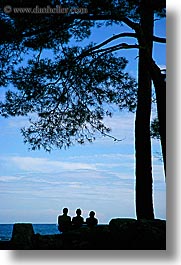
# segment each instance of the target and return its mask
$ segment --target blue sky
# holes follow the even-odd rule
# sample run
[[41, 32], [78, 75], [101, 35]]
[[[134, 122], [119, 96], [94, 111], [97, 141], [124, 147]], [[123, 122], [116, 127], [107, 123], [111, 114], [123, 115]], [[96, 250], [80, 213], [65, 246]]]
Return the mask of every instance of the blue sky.
[[[131, 217], [135, 218], [135, 182], [134, 165], [135, 161], [134, 154], [134, 124], [135, 114], [126, 112], [116, 112], [112, 119], [106, 118], [105, 122], [112, 127], [112, 135], [120, 139], [124, 138], [123, 142], [115, 142], [108, 138], [97, 136], [96, 141], [92, 144], [88, 144], [81, 146], [74, 146], [67, 150], [54, 150], [50, 154], [43, 151], [29, 151], [28, 146], [23, 143], [23, 139], [20, 133], [20, 128], [27, 124], [27, 118], [22, 117], [5, 119], [0, 118], [0, 189], [0, 199], [1, 203], [0, 208], [0, 223], [28, 222], [37, 223], [56, 223], [57, 216], [61, 211], [63, 207], [68, 207], [70, 215], [74, 216], [76, 208], [81, 208], [83, 211], [83, 216], [86, 218], [90, 210], [95, 210], [100, 223], [107, 223], [111, 218], [118, 217]], [[154, 201], [155, 214], [157, 218], [166, 218], [166, 190], [162, 163], [159, 158], [160, 149], [160, 145], [158, 141], [154, 140], [152, 142], [153, 155]], [[112, 27], [94, 30], [89, 40], [85, 41], [84, 45], [92, 41], [99, 43], [113, 35], [129, 29], [125, 27]], [[129, 63], [126, 70], [136, 77], [137, 71], [137, 50], [120, 51], [119, 55], [128, 57]], [[154, 58], [160, 66], [164, 68], [166, 64], [165, 52], [165, 44], [154, 44]], [[155, 35], [164, 37], [166, 33], [165, 24], [165, 20], [155, 22]], [[152, 114], [155, 116], [155, 109]]]

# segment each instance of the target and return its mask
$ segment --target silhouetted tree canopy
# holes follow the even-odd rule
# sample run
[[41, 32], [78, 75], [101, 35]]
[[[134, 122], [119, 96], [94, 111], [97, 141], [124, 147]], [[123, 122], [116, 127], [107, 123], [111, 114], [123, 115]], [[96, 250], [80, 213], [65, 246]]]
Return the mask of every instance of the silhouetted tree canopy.
[[[124, 71], [127, 63], [126, 59], [121, 57], [117, 58], [115, 54], [106, 52], [85, 54], [95, 46], [91, 44], [86, 47], [70, 46], [66, 45], [72, 37], [75, 41], [80, 41], [90, 35], [90, 29], [96, 21], [75, 19], [68, 16], [42, 15], [34, 16], [25, 14], [21, 15], [17, 14], [8, 15], [1, 13], [1, 26], [6, 29], [4, 32], [4, 39], [1, 40], [1, 67], [2, 71], [1, 80], [1, 85], [13, 84], [15, 90], [8, 90], [6, 94], [6, 100], [0, 104], [1, 115], [5, 117], [30, 115], [30, 127], [21, 129], [26, 142], [30, 143], [33, 149], [42, 147], [49, 152], [52, 147], [68, 147], [75, 142], [82, 143], [86, 141], [92, 142], [95, 138], [96, 130], [106, 136], [111, 130], [103, 122], [104, 116], [112, 116], [112, 111], [108, 104], [117, 104], [120, 109], [126, 108], [133, 112], [136, 106], [136, 90], [137, 88], [135, 80]], [[34, 3], [29, 1], [28, 6], [34, 6], [38, 1]], [[97, 10], [96, 3], [92, 10]]]
[[65, 48], [62, 56], [58, 56], [56, 60], [47, 59], [33, 60], [29, 60], [27, 67], [22, 66], [16, 71], [12, 71], [12, 82], [17, 91], [8, 91], [6, 94], [6, 102], [1, 104], [1, 115], [5, 117], [11, 116], [28, 115], [35, 112], [38, 116], [31, 119], [31, 126], [22, 130], [26, 140], [32, 145], [33, 149], [43, 147], [48, 151], [54, 146], [59, 148], [68, 147], [74, 142], [83, 143], [86, 141], [93, 141], [96, 129], [104, 135], [110, 131], [102, 122], [104, 117], [112, 115], [108, 104], [113, 103], [119, 105], [120, 109], [125, 108], [134, 109], [136, 102], [136, 81], [127, 74], [123, 72], [127, 62], [124, 58], [115, 58], [112, 54], [107, 54], [100, 56], [95, 54], [94, 58], [86, 57], [82, 59], [78, 59], [81, 51], [75, 47], [73, 49]]
[[[133, 19], [135, 22], [139, 21], [140, 15], [139, 5], [140, 1], [39, 1], [11, 1], [11, 7], [44, 7], [49, 6], [54, 7], [58, 4], [65, 8], [78, 7], [86, 7], [89, 13], [83, 14], [32, 14], [22, 13], [17, 15], [13, 12], [6, 14], [3, 11], [4, 6], [9, 5], [9, 1], [3, 0], [0, 19], [0, 28], [2, 33], [0, 43], [1, 67], [0, 85], [5, 86], [11, 83], [17, 90], [9, 90], [6, 94], [6, 101], [0, 104], [1, 113], [4, 117], [36, 113], [37, 117], [30, 120], [31, 126], [22, 130], [26, 142], [30, 143], [33, 149], [43, 147], [49, 151], [52, 146], [63, 147], [69, 146], [74, 142], [84, 143], [85, 140], [92, 141], [96, 129], [105, 136], [111, 130], [103, 124], [103, 119], [106, 115], [111, 116], [112, 114], [107, 104], [117, 103], [121, 109], [126, 108], [132, 111], [136, 106], [136, 82], [124, 71], [127, 61], [123, 58], [115, 58], [114, 49], [98, 53], [91, 53], [85, 56], [86, 50], [94, 49], [95, 45], [91, 44], [86, 47], [69, 47], [68, 43], [72, 39], [79, 41], [89, 37], [93, 26], [109, 25], [113, 23], [121, 24], [129, 19]], [[164, 14], [163, 1], [154, 1], [154, 8], [157, 13]], [[27, 64], [23, 63], [27, 57]]]

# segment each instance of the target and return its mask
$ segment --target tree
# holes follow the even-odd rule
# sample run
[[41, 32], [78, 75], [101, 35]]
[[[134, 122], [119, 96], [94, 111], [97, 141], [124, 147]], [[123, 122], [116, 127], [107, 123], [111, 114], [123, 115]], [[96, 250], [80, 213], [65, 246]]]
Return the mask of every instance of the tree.
[[152, 1], [149, 2], [142, 0], [140, 4], [140, 26], [144, 37], [139, 39], [139, 45], [145, 48], [139, 50], [138, 80], [138, 101], [136, 114], [135, 127], [135, 140], [136, 162], [136, 203], [137, 215], [140, 219], [144, 218], [149, 219], [153, 219], [154, 215], [152, 197], [152, 175], [151, 152], [150, 125], [151, 107], [151, 77], [147, 66], [147, 62], [146, 58], [148, 57], [152, 58], [153, 34], [153, 25], [154, 13], [153, 9], [150, 5]]
[[[119, 104], [120, 108], [127, 107], [133, 110], [135, 106], [135, 82], [127, 75], [122, 73], [124, 62], [122, 58], [118, 59], [109, 54], [120, 49], [139, 48], [139, 81], [135, 139], [136, 149], [136, 206], [138, 218], [153, 218], [151, 156], [150, 131], [151, 91], [151, 80], [158, 80], [153, 73], [152, 63], [148, 65], [144, 63], [152, 61], [152, 41], [164, 42], [164, 39], [153, 36], [153, 12], [164, 14], [165, 1], [108, 1], [105, 8], [105, 1], [60, 1], [65, 7], [85, 5], [91, 13], [81, 14], [67, 14], [63, 16], [40, 16], [32, 22], [32, 15], [20, 16], [13, 14], [9, 16], [13, 23], [3, 19], [3, 23], [13, 28], [9, 40], [4, 33], [6, 46], [15, 45], [19, 46], [16, 50], [21, 51], [20, 45], [25, 53], [29, 49], [39, 52], [35, 60], [29, 61], [29, 68], [22, 67], [17, 72], [16, 68], [10, 70], [11, 75], [4, 74], [3, 80], [13, 81], [14, 85], [19, 89], [19, 93], [10, 91], [6, 95], [6, 103], [1, 104], [1, 114], [5, 116], [26, 115], [30, 112], [38, 112], [38, 122], [31, 120], [32, 124], [29, 129], [24, 129], [23, 133], [29, 143], [35, 148], [43, 146], [46, 150], [50, 150], [50, 146], [54, 144], [61, 148], [65, 144], [70, 147], [73, 139], [81, 143], [86, 140], [93, 141], [95, 129], [106, 135], [110, 132], [102, 122], [105, 115], [112, 115], [107, 108], [106, 112], [102, 102]], [[91, 45], [83, 49], [65, 47], [72, 35], [80, 40], [90, 35], [90, 26], [95, 25], [97, 20], [109, 23], [125, 23], [132, 29], [134, 33], [122, 33], [112, 37], [99, 45]], [[120, 44], [106, 48], [101, 48], [113, 40], [124, 36], [133, 37], [138, 40], [138, 44], [134, 45]], [[43, 48], [54, 49], [56, 57], [55, 63], [41, 58]], [[77, 72], [80, 76], [81, 83], [76, 78]], [[10, 63], [14, 57], [12, 56], [6, 60]], [[124, 81], [119, 90], [119, 83], [122, 79]], [[98, 72], [93, 74], [95, 64]], [[144, 157], [145, 163], [141, 162]], [[54, 47], [59, 44], [59, 48]], [[62, 56], [58, 56], [61, 51]], [[133, 90], [129, 89], [133, 85]]]
[[[160, 138], [161, 142], [162, 149], [162, 153], [164, 165], [165, 175], [166, 177], [166, 73], [162, 73], [161, 69], [157, 66], [155, 62], [152, 59], [151, 68], [151, 75], [154, 83], [156, 94], [157, 105], [158, 119], [157, 118], [158, 125], [157, 125], [159, 136], [157, 134], [157, 138], [159, 138]], [[154, 127], [151, 128], [155, 128], [155, 125]], [[155, 122], [154, 125], [156, 124]]]

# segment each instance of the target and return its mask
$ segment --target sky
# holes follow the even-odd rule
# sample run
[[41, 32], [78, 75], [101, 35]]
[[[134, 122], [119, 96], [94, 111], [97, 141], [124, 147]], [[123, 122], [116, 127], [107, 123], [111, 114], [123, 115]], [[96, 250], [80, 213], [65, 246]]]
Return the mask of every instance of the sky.
[[[135, 167], [134, 144], [134, 130], [135, 114], [124, 111], [119, 113], [115, 111], [113, 118], [106, 118], [105, 122], [112, 128], [111, 134], [115, 137], [124, 140], [120, 142], [116, 142], [111, 139], [97, 135], [96, 141], [92, 144], [76, 145], [67, 150], [54, 150], [50, 153], [46, 153], [44, 150], [36, 151], [29, 151], [28, 146], [23, 143], [23, 139], [20, 133], [20, 128], [27, 124], [27, 119], [24, 117], [18, 117], [5, 119], [0, 117], [0, 218], [0, 223], [30, 222], [33, 223], [56, 223], [58, 214], [61, 214], [63, 207], [68, 207], [70, 216], [74, 216], [77, 208], [82, 208], [84, 219], [88, 216], [89, 211], [94, 210], [100, 223], [108, 223], [112, 218], [119, 217], [136, 218], [135, 209]], [[153, 197], [155, 214], [156, 218], [166, 219], [166, 186], [163, 171], [163, 164], [160, 158], [161, 151], [159, 140], [152, 140], [153, 182]], [[80, 45], [84, 45], [92, 41], [99, 43], [113, 35], [129, 29], [125, 27], [114, 26], [107, 28], [93, 30], [92, 35]], [[136, 78], [137, 73], [137, 50], [129, 50], [118, 53], [130, 60], [126, 70]], [[154, 44], [154, 58], [160, 67], [165, 68], [166, 62], [166, 53], [164, 44]], [[155, 22], [155, 35], [165, 37], [166, 33], [165, 19]], [[155, 107], [153, 107], [153, 118], [156, 114]], [[0, 96], [2, 99], [4, 89], [1, 90]], [[124, 43], [127, 39], [123, 40]]]

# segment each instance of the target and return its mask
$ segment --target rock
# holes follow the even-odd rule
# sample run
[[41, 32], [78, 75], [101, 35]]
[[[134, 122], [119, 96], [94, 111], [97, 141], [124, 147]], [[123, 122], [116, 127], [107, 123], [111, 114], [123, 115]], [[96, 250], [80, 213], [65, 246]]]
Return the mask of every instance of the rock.
[[116, 219], [112, 219], [109, 224], [112, 238], [112, 244], [114, 249], [126, 249], [139, 250], [137, 249], [144, 250], [166, 250], [166, 221], [157, 219], [153, 220], [144, 220], [126, 219], [122, 219], [118, 218]]
[[16, 224], [14, 224], [13, 229], [12, 238], [11, 240], [12, 248], [18, 250], [26, 250], [33, 249], [34, 247], [34, 232], [32, 224], [22, 223], [24, 224], [18, 223]]
[[109, 249], [110, 239], [110, 235], [109, 226], [107, 225], [99, 225], [92, 228], [86, 227], [85, 226], [75, 230], [67, 232], [62, 234], [63, 244], [63, 249], [72, 249], [81, 250], [85, 249], [89, 250], [102, 249]]
[[11, 250], [12, 248], [11, 241], [7, 240], [9, 241], [0, 241], [0, 250]]
[[59, 250], [63, 249], [63, 244], [62, 235], [44, 235], [36, 234], [34, 237], [34, 249], [41, 250]]
[[118, 218], [110, 221], [109, 225], [99, 225], [92, 228], [86, 227], [84, 226], [78, 229], [63, 233], [64, 234], [46, 235], [34, 234], [33, 228], [32, 224], [15, 224], [13, 228], [13, 233], [11, 241], [9, 245], [2, 243], [2, 249], [24, 249], [59, 250], [80, 250], [84, 249], [91, 250], [157, 250], [166, 250], [166, 221], [162, 220], [141, 220]]
[[109, 227], [112, 232], [116, 232], [117, 233], [118, 231], [122, 231], [122, 230], [125, 226], [126, 225], [130, 225], [128, 226], [134, 225], [137, 221], [137, 220], [129, 218], [115, 218], [117, 219], [112, 219], [109, 223]]
[[99, 225], [89, 230], [88, 240], [89, 244], [89, 249], [94, 250], [98, 250], [96, 249], [103, 250], [110, 249], [110, 242], [111, 244], [110, 237], [110, 230], [108, 225]]

